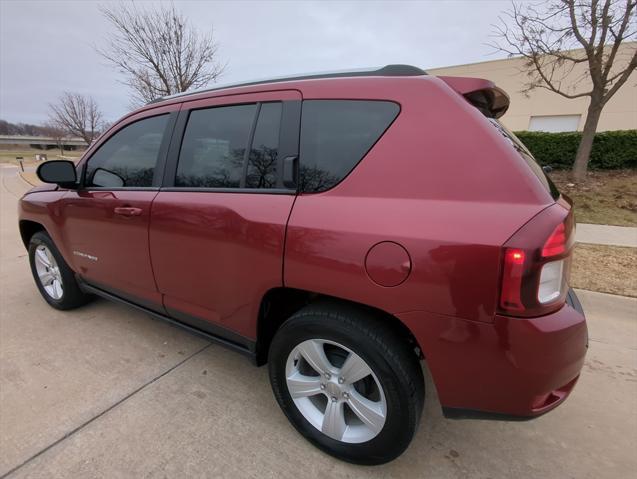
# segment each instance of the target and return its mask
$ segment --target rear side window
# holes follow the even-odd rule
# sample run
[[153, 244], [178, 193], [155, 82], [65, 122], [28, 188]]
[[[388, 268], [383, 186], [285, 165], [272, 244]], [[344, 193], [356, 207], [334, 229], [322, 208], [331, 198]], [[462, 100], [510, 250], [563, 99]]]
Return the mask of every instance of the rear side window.
[[239, 188], [244, 171], [244, 157], [248, 146], [250, 133], [257, 106], [256, 104], [231, 106], [191, 111], [186, 128], [179, 157], [175, 185], [181, 187]]
[[300, 189], [304, 192], [318, 192], [327, 190], [341, 181], [359, 162], [382, 135], [399, 113], [399, 106], [395, 103], [386, 101], [338, 100], [307, 100], [303, 102], [302, 112], [300, 149]]
[[168, 115], [161, 115], [135, 122], [121, 129], [108, 139], [87, 162], [85, 182], [85, 186], [110, 188], [119, 187], [151, 187], [155, 168], [164, 132], [168, 122]]

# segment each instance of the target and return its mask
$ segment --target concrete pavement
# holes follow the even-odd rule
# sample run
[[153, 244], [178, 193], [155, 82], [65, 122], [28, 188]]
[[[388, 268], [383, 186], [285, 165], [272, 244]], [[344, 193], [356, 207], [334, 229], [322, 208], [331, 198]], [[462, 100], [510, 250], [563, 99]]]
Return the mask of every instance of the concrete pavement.
[[629, 477], [637, 468], [637, 300], [583, 291], [578, 292], [589, 319], [590, 349], [580, 382], [567, 403], [547, 415], [530, 422], [449, 421], [442, 418], [432, 382], [428, 379], [425, 411], [416, 439], [404, 455], [388, 465], [370, 468], [346, 464], [323, 454], [300, 437], [279, 410], [270, 390], [266, 368], [254, 368], [244, 357], [152, 319], [132, 309], [100, 300], [73, 312], [59, 312], [48, 307], [35, 289], [16, 227], [16, 196], [26, 189], [14, 168], [0, 168], [0, 425], [0, 476], [45, 478], [94, 477], [332, 477], [539, 478], [584, 478]]

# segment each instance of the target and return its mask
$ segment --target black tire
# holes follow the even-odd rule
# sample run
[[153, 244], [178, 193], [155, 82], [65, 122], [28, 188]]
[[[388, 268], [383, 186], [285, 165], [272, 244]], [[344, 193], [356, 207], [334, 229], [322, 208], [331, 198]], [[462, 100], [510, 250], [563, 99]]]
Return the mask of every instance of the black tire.
[[[391, 328], [387, 320], [365, 309], [345, 303], [326, 301], [310, 305], [297, 312], [280, 327], [272, 341], [269, 353], [269, 375], [274, 394], [281, 408], [295, 428], [308, 440], [327, 453], [348, 462], [370, 465], [386, 463], [398, 457], [409, 445], [417, 429], [424, 404], [424, 380], [418, 357], [409, 343]], [[309, 422], [296, 406], [289, 392], [286, 380], [286, 365], [288, 357], [295, 347], [308, 339], [321, 339], [338, 343], [344, 346], [362, 358], [371, 369], [383, 388], [387, 406], [387, 411], [384, 424], [376, 436], [365, 442], [353, 443], [336, 440], [326, 435]]]
[[[54, 308], [61, 310], [70, 310], [82, 306], [91, 300], [92, 296], [81, 291], [76, 280], [74, 272], [69, 267], [48, 234], [43, 231], [39, 231], [32, 236], [29, 243], [28, 252], [30, 265], [33, 277], [40, 293], [47, 303]], [[42, 283], [37, 272], [35, 259], [36, 251], [39, 246], [45, 246], [52, 254], [59, 270], [63, 291], [61, 297], [56, 299], [47, 292]]]

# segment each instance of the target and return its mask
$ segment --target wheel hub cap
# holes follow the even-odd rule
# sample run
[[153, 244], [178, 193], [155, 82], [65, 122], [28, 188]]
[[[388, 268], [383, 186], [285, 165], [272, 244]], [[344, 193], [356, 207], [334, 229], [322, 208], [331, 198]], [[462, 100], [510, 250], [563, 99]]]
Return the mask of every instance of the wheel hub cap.
[[341, 386], [333, 381], [329, 381], [326, 386], [327, 394], [333, 397], [338, 397], [342, 396], [342, 390]]
[[299, 344], [291, 351], [286, 364], [286, 380], [289, 393], [298, 409], [308, 422], [332, 439], [348, 443], [362, 443], [370, 440], [380, 433], [385, 423], [387, 408], [385, 395], [378, 379], [366, 362], [354, 352], [339, 343], [320, 339], [310, 339]]

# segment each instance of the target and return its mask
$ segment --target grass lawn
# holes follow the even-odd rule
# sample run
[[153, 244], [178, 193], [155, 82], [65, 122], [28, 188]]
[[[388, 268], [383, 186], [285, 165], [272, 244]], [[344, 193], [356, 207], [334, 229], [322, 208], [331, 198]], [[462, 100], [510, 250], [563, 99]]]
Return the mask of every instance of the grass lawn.
[[[0, 163], [8, 163], [16, 165], [20, 164], [16, 157], [22, 157], [24, 167], [35, 167], [41, 163], [35, 160], [35, 154], [46, 154], [49, 160], [62, 159], [68, 159], [74, 161], [80, 158], [83, 152], [82, 150], [64, 151], [64, 155], [62, 158], [58, 149], [43, 150], [30, 148], [20, 148], [16, 147], [12, 148], [10, 146], [0, 150]], [[35, 186], [41, 183], [33, 171], [28, 170], [21, 173], [22, 177], [29, 183]]]
[[577, 222], [584, 223], [604, 224], [624, 226], [637, 226], [637, 171], [633, 170], [589, 171], [587, 182], [579, 185], [571, 183], [568, 177], [569, 171], [553, 171], [549, 175], [561, 192], [572, 198], [575, 204], [575, 216]]
[[627, 296], [637, 297], [637, 248], [584, 244], [577, 244], [575, 248], [571, 273], [570, 286], [577, 288]]
[[[12, 148], [0, 149], [0, 163], [4, 163], [19, 164], [15, 157], [23, 157], [23, 163], [26, 165], [32, 165], [36, 164], [35, 157], [36, 154], [46, 154], [48, 159], [59, 159], [60, 152], [59, 149], [42, 150], [25, 147], [26, 148], [10, 149]], [[64, 157], [70, 159], [79, 158], [83, 151], [64, 151]]]

